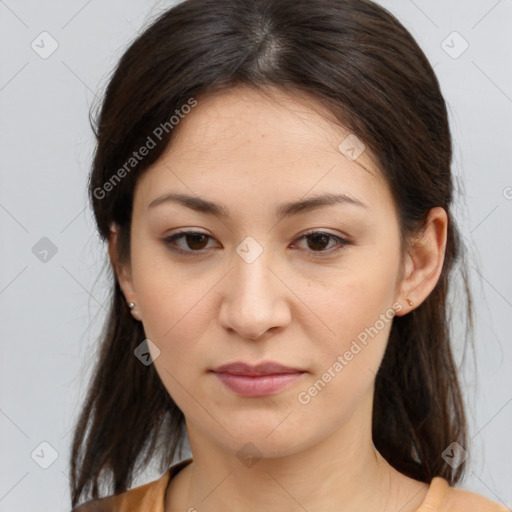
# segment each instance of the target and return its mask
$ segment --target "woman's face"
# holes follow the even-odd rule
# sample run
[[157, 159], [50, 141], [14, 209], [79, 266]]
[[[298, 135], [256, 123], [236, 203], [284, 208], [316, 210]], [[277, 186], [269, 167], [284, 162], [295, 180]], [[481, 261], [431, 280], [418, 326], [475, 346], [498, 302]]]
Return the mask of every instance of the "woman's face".
[[[242, 87], [204, 98], [179, 122], [170, 150], [140, 178], [135, 191], [131, 237], [131, 281], [122, 288], [130, 288], [147, 337], [160, 350], [152, 352], [157, 371], [166, 389], [185, 415], [188, 426], [213, 445], [235, 453], [250, 442], [265, 456], [276, 457], [303, 450], [323, 440], [350, 422], [354, 429], [368, 429], [374, 381], [385, 349], [393, 314], [401, 309], [399, 225], [391, 193], [368, 153], [349, 133], [332, 124], [294, 96], [275, 90], [277, 102]], [[280, 390], [248, 396], [230, 388], [212, 370], [224, 364], [241, 361], [251, 365], [271, 361], [303, 371]], [[216, 204], [222, 216], [162, 197], [172, 193], [182, 195]], [[290, 208], [286, 216], [277, 215], [291, 204], [327, 194], [340, 195], [343, 199], [328, 205]], [[172, 236], [183, 231], [200, 233], [165, 242]]]

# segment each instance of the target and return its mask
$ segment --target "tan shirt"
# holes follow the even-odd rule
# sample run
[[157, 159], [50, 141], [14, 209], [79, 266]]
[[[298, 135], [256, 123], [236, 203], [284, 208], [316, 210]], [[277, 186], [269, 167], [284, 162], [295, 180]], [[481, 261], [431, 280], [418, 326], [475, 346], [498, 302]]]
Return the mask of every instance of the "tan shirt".
[[[130, 490], [120, 494], [86, 502], [71, 512], [164, 512], [164, 502], [166, 490], [170, 481], [179, 471], [192, 462], [192, 457], [175, 464], [157, 480]], [[440, 477], [435, 477], [431, 482], [427, 495], [421, 505], [416, 512], [512, 512], [508, 508], [492, 501], [478, 494], [450, 486], [446, 480]]]

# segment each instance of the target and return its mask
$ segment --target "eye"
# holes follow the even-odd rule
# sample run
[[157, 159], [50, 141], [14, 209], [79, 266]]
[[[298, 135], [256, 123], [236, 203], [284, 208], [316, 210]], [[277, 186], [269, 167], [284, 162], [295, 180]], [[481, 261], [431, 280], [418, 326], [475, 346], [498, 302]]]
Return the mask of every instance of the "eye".
[[[211, 236], [201, 232], [191, 231], [183, 231], [161, 240], [169, 249], [180, 254], [194, 255], [199, 255], [203, 253], [207, 243]], [[296, 240], [300, 241], [308, 239], [308, 246], [311, 250], [307, 251], [314, 257], [321, 257], [329, 255], [340, 250], [345, 246], [352, 243], [341, 237], [330, 233], [319, 231], [312, 231], [303, 235]], [[335, 246], [325, 251], [325, 246], [328, 246], [330, 241], [336, 242]], [[187, 248], [179, 245], [178, 241], [184, 241]]]
[[[197, 253], [203, 250], [205, 242], [211, 237], [205, 233], [192, 231], [183, 231], [163, 239], [163, 241], [170, 249], [179, 253]], [[175, 242], [185, 240], [186, 244], [190, 250], [187, 250], [180, 246]]]
[[[306, 239], [308, 247], [313, 250], [307, 252], [312, 252], [313, 257], [322, 257], [330, 255], [344, 248], [344, 246], [349, 245], [351, 242], [339, 236], [330, 233], [319, 231], [311, 231], [298, 238], [299, 241]], [[337, 247], [336, 245], [325, 251], [325, 247], [331, 240], [337, 242]], [[320, 254], [313, 254], [318, 253]]]

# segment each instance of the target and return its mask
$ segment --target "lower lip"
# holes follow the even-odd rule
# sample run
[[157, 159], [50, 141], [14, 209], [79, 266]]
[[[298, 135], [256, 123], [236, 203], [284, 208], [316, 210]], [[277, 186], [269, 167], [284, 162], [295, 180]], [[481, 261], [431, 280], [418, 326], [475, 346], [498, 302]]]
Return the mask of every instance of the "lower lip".
[[221, 373], [213, 372], [221, 381], [225, 385], [231, 390], [236, 393], [243, 396], [264, 396], [276, 393], [295, 382], [304, 372], [266, 375], [252, 377], [248, 376], [243, 376], [226, 373]]

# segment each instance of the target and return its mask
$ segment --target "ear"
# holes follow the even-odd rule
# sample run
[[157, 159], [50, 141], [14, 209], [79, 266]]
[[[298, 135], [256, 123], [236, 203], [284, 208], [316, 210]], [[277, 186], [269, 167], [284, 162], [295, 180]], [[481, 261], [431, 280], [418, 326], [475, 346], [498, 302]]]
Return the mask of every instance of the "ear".
[[[403, 316], [421, 304], [436, 286], [442, 271], [444, 261], [446, 246], [448, 222], [446, 211], [440, 207], [435, 207], [430, 210], [425, 227], [418, 236], [411, 241], [410, 248], [405, 256], [403, 274], [398, 285], [397, 299], [403, 306], [401, 310], [396, 312], [396, 316]], [[412, 307], [409, 302], [412, 301]]]
[[138, 320], [141, 320], [139, 311], [137, 307], [137, 298], [132, 279], [130, 265], [121, 264], [118, 259], [118, 253], [119, 235], [118, 226], [113, 223], [110, 228], [109, 243], [109, 258], [117, 280], [125, 298], [127, 305], [131, 302], [135, 304], [134, 308], [129, 309], [133, 317]]

